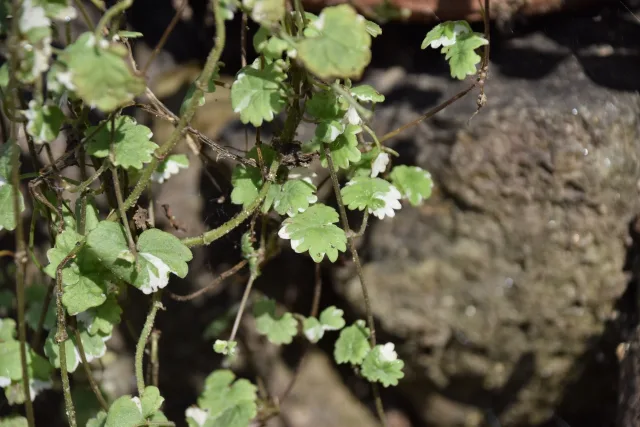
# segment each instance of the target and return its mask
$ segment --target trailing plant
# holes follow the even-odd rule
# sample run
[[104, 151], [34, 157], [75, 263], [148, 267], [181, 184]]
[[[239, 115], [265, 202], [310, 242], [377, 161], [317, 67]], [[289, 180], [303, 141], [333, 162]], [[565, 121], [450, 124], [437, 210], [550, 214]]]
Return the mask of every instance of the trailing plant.
[[[386, 98], [369, 85], [357, 84], [370, 61], [372, 39], [381, 35], [381, 27], [348, 5], [329, 6], [316, 15], [304, 11], [300, 0], [212, 0], [216, 28], [215, 43], [198, 78], [192, 83], [176, 116], [148, 88], [141, 65], [134, 62], [130, 42], [141, 35], [119, 27], [133, 0], [121, 0], [107, 10], [103, 1], [91, 1], [102, 13], [99, 22], [92, 22], [83, 2], [63, 0], [0, 0], [0, 29], [6, 38], [6, 60], [0, 69], [3, 143], [0, 147], [0, 229], [14, 232], [15, 248], [0, 255], [14, 257], [15, 296], [4, 291], [0, 303], [16, 317], [0, 319], [0, 383], [11, 405], [24, 405], [25, 413], [0, 420], [2, 426], [36, 425], [32, 400], [60, 379], [69, 426], [76, 426], [83, 408], [74, 400], [72, 374], [81, 366], [102, 409], [85, 423], [87, 427], [174, 426], [162, 413], [163, 398], [157, 384], [157, 372], [147, 381], [144, 356], [150, 340], [150, 369], [157, 365], [158, 334], [154, 333], [154, 322], [171, 277], [187, 277], [194, 247], [210, 244], [237, 228], [246, 230], [240, 242], [244, 260], [219, 277], [218, 282], [246, 268], [249, 272], [245, 293], [229, 317], [234, 323], [228, 338], [215, 340], [212, 351], [233, 359], [242, 349], [236, 338], [241, 320], [251, 305], [256, 331], [274, 345], [289, 345], [297, 336], [315, 345], [319, 340], [335, 340], [334, 361], [351, 366], [371, 384], [379, 417], [385, 418], [377, 386], [395, 386], [405, 376], [393, 343], [379, 343], [355, 240], [365, 232], [370, 216], [389, 221], [406, 204], [418, 206], [431, 196], [431, 174], [416, 166], [394, 165], [395, 152], [383, 143], [420, 120], [426, 119], [475, 88], [480, 88], [479, 109], [486, 102], [483, 91], [488, 62], [488, 32], [477, 34], [463, 21], [441, 23], [427, 34], [422, 47], [441, 48], [454, 78], [477, 77], [469, 88], [405, 126], [380, 137], [371, 128], [373, 112]], [[234, 160], [230, 201], [241, 209], [223, 225], [184, 239], [154, 227], [154, 183], [162, 184], [190, 164], [187, 156], [172, 152], [187, 135], [210, 147], [219, 157]], [[313, 307], [309, 315], [284, 311], [273, 300], [255, 297], [252, 287], [263, 267], [284, 244], [317, 263], [332, 262], [348, 251], [360, 279], [367, 318], [347, 325], [340, 307], [319, 308], [320, 280], [315, 285]], [[285, 124], [271, 140], [258, 138], [244, 157], [225, 149], [190, 126], [194, 113], [221, 84], [219, 74], [226, 71], [219, 58], [226, 47], [225, 22], [239, 12], [259, 25], [252, 42], [258, 56], [237, 72], [231, 87], [231, 105], [243, 123], [258, 128], [280, 116]], [[198, 401], [184, 413], [189, 426], [243, 427], [256, 418], [263, 420], [277, 413], [278, 403], [260, 398], [255, 385], [224, 368], [210, 373]], [[136, 394], [108, 398], [93, 375], [92, 362], [103, 357], [122, 316], [124, 302], [132, 291], [150, 295], [146, 319], [135, 350]], [[160, 142], [149, 129], [124, 111], [143, 110], [174, 125], [168, 139]], [[332, 186], [335, 203], [318, 198], [319, 177], [310, 167], [316, 158]], [[36, 224], [43, 222], [52, 240], [45, 259], [40, 258], [34, 248]], [[303, 121], [316, 128], [310, 141], [297, 141], [297, 130]], [[88, 30], [72, 40], [69, 21], [82, 18]], [[36, 172], [26, 174], [20, 162], [21, 149], [27, 149]], [[356, 232], [350, 226], [347, 211], [363, 212], [362, 227]], [[41, 273], [38, 283], [25, 283], [28, 263]], [[179, 300], [189, 300], [202, 294], [172, 296]], [[70, 167], [77, 166], [81, 180], [74, 179]], [[387, 7], [381, 19], [396, 15]], [[47, 160], [44, 165], [37, 164], [42, 152]], [[476, 51], [485, 45], [482, 58]]]

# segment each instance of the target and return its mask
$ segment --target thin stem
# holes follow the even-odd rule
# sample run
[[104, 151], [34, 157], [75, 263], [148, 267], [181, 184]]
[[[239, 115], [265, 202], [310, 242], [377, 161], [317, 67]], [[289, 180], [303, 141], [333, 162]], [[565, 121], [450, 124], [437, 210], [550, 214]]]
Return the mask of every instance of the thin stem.
[[99, 168], [91, 177], [83, 181], [77, 186], [74, 188], [69, 189], [69, 193], [81, 193], [85, 192], [90, 185], [102, 175], [109, 165], [109, 163], [106, 159]]
[[237, 312], [232, 329], [229, 339], [229, 341], [234, 341], [236, 336], [243, 313], [245, 308], [254, 282], [258, 276], [255, 271], [252, 271], [246, 287], [242, 297], [238, 312]]
[[[29, 375], [27, 361], [25, 310], [25, 276], [28, 259], [26, 249], [21, 211], [20, 174], [20, 149], [17, 143], [18, 137], [18, 123], [12, 120], [10, 131], [10, 143], [14, 144], [12, 148], [11, 165], [12, 200], [14, 213], [15, 229], [15, 253], [16, 275], [15, 280], [18, 316], [18, 330], [23, 393], [25, 398], [25, 410], [29, 427], [35, 427], [35, 420], [32, 402], [29, 393]], [[13, 18], [9, 40], [9, 73], [8, 100], [14, 114], [20, 102], [18, 82], [16, 78], [16, 72], [19, 67], [19, 29], [18, 24], [21, 13], [21, 0], [13, 0], [12, 5]]]
[[136, 347], [135, 360], [135, 367], [137, 386], [139, 396], [142, 396], [145, 388], [144, 380], [143, 365], [144, 352], [146, 344], [152, 329], [158, 309], [163, 307], [160, 301], [161, 291], [158, 291], [154, 293], [152, 300], [151, 308], [148, 314], [143, 328]]
[[175, 14], [163, 33], [159, 41], [152, 52], [147, 61], [141, 70], [142, 74], [146, 74], [149, 67], [155, 59], [164, 46], [169, 36], [173, 31], [175, 27], [179, 21], [188, 3], [188, 0], [182, 0], [180, 7], [176, 10]]
[[66, 350], [66, 341], [68, 337], [66, 326], [65, 310], [62, 299], [64, 294], [62, 277], [64, 268], [77, 254], [83, 246], [84, 241], [77, 243], [68, 255], [61, 261], [56, 270], [56, 296], [57, 318], [57, 332], [55, 336], [55, 342], [58, 344], [59, 350], [61, 377], [62, 379], [66, 413], [68, 418], [70, 427], [77, 427], [74, 404], [72, 398], [67, 367]]
[[341, 85], [337, 83], [332, 83], [331, 87], [335, 92], [344, 97], [351, 106], [355, 108], [358, 113], [365, 122], [369, 121], [371, 117], [372, 113], [357, 102], [351, 94], [351, 93], [344, 89]]
[[244, 209], [234, 217], [216, 229], [208, 231], [199, 236], [182, 239], [182, 243], [188, 247], [207, 245], [222, 237], [237, 227], [250, 217], [255, 210], [259, 207], [269, 191], [271, 184], [275, 177], [279, 164], [279, 160], [274, 160], [270, 168], [267, 179], [256, 198], [248, 207]]
[[[348, 240], [349, 248], [360, 282], [364, 300], [367, 320], [368, 325], [371, 333], [369, 339], [371, 348], [375, 347], [376, 343], [376, 333], [372, 309], [362, 267], [355, 244], [355, 239], [350, 230], [348, 219], [340, 191], [340, 187], [336, 171], [328, 144], [325, 144], [325, 154], [328, 164], [341, 219]], [[376, 383], [371, 383], [377, 413], [383, 425], [386, 426], [386, 419], [383, 406]]]
[[246, 13], [243, 12], [241, 22], [241, 65], [243, 68], [247, 66], [247, 37], [248, 21], [248, 17]]
[[[157, 150], [155, 155], [143, 171], [139, 180], [134, 189], [124, 203], [124, 207], [125, 211], [133, 206], [147, 186], [152, 175], [158, 165], [160, 159], [163, 159], [176, 145], [182, 137], [198, 106], [198, 101], [203, 94], [215, 70], [224, 48], [226, 35], [225, 25], [220, 2], [216, 0], [212, 0], [216, 24], [216, 38], [215, 45], [208, 57], [203, 70], [196, 82], [196, 89], [183, 114], [180, 118], [174, 130], [167, 141]], [[107, 219], [112, 221], [115, 220], [115, 216], [112, 212]]]
[[371, 136], [378, 149], [382, 150], [381, 144], [375, 133], [369, 126], [365, 125], [363, 125], [363, 129]]
[[379, 140], [380, 143], [384, 143], [386, 141], [396, 136], [405, 130], [414, 126], [415, 126], [425, 120], [430, 118], [447, 107], [463, 97], [468, 94], [471, 90], [475, 88], [477, 84], [475, 83], [465, 89], [461, 91], [449, 99], [437, 106], [429, 110], [424, 114], [418, 118], [386, 134], [381, 138]]
[[109, 407], [108, 403], [105, 400], [99, 387], [94, 378], [88, 361], [87, 360], [82, 341], [81, 336], [77, 328], [74, 333], [76, 339], [76, 343], [81, 360], [91, 388], [95, 395], [99, 403], [103, 410], [108, 411]]
[[116, 167], [112, 165], [111, 168], [111, 173], [113, 180], [113, 184], [114, 190], [116, 197], [117, 203], [118, 213], [123, 225], [127, 239], [130, 252], [133, 254], [134, 258], [138, 259], [137, 258], [137, 253], [135, 244], [130, 228], [123, 201], [122, 192], [119, 181], [118, 175], [118, 171]]
[[42, 332], [44, 329], [44, 325], [49, 308], [50, 303], [53, 295], [54, 286], [50, 286], [48, 289], [44, 299], [39, 318], [37, 328], [32, 339], [31, 346], [34, 350], [35, 349], [39, 348]]
[[222, 282], [229, 277], [235, 274], [245, 266], [249, 262], [246, 260], [242, 260], [234, 266], [228, 270], [227, 270], [214, 279], [209, 285], [197, 291], [187, 295], [177, 295], [169, 292], [169, 296], [173, 299], [177, 301], [183, 302], [192, 300], [214, 289]]
[[116, 4], [105, 12], [95, 28], [95, 35], [97, 39], [101, 39], [103, 36], [103, 32], [106, 27], [114, 17], [123, 12], [127, 9], [133, 4], [133, 0], [123, 0]]
[[159, 369], [160, 365], [159, 360], [159, 341], [161, 333], [159, 330], [153, 330], [151, 334], [151, 358], [150, 362], [151, 368], [151, 384], [157, 387], [159, 383]]
[[358, 238], [363, 236], [367, 227], [369, 215], [369, 213], [368, 209], [365, 209], [364, 212], [362, 223], [359, 231], [353, 235], [354, 237]]

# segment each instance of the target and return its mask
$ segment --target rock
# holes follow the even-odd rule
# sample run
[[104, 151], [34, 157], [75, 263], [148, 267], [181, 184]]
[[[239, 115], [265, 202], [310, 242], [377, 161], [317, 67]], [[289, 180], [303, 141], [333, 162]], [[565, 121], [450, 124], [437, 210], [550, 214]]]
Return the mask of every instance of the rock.
[[[566, 421], [581, 416], [601, 426], [612, 420], [599, 418], [615, 403], [607, 391], [608, 400], [587, 390], [609, 390], [615, 381], [615, 364], [607, 376], [584, 373], [582, 389], [565, 392], [587, 366], [586, 359], [597, 351], [601, 365], [615, 357], [613, 351], [594, 349], [618, 315], [614, 306], [627, 287], [628, 277], [624, 270], [629, 223], [640, 207], [638, 188], [640, 176], [639, 102], [638, 95], [612, 91], [587, 76], [594, 70], [586, 62], [566, 53], [568, 48], [535, 31], [529, 35], [500, 43], [493, 51], [493, 63], [486, 91], [490, 104], [469, 122], [476, 105], [471, 97], [455, 104], [429, 123], [420, 125], [394, 139], [390, 146], [400, 153], [400, 162], [418, 165], [430, 171], [435, 179], [435, 193], [423, 208], [404, 207], [395, 219], [371, 222], [360, 247], [373, 310], [382, 334], [396, 340], [399, 353], [406, 363], [405, 380], [398, 386], [428, 426], [475, 426], [494, 418], [503, 426], [539, 425], [561, 414]], [[456, 93], [465, 84], [453, 85], [448, 79], [417, 71], [419, 59], [403, 71], [385, 69], [371, 73], [367, 82], [376, 87], [386, 86], [387, 104], [376, 113], [375, 128], [379, 136], [417, 117], [418, 113]], [[333, 271], [338, 291], [359, 314], [364, 316], [360, 285], [352, 266]], [[544, 29], [557, 40], [589, 27], [579, 19], [561, 29], [553, 26]], [[555, 58], [553, 70], [531, 80], [526, 67], [535, 67], [546, 56]], [[578, 408], [579, 413], [558, 411], [561, 406]], [[419, 57], [419, 53], [406, 49], [406, 57]]]

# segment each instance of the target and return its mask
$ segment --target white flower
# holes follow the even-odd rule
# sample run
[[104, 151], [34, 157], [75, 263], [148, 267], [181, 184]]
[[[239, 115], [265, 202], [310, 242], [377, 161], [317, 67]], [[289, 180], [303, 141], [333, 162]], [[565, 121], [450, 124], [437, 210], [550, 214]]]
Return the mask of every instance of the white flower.
[[3, 186], [8, 184], [8, 182], [7, 178], [6, 178], [1, 175], [0, 176], [0, 188], [3, 187]]
[[362, 122], [362, 120], [358, 113], [356, 109], [353, 105], [350, 105], [343, 119], [343, 121], [352, 125], [360, 125]]
[[393, 361], [397, 359], [397, 354], [394, 349], [394, 344], [392, 343], [389, 343], [382, 345], [379, 351], [381, 361], [388, 362]]
[[369, 212], [380, 219], [384, 219], [385, 216], [394, 217], [395, 213], [394, 209], [397, 210], [401, 209], [401, 204], [399, 200], [402, 198], [401, 194], [395, 186], [390, 185], [390, 190], [386, 193], [379, 193], [375, 194], [375, 198], [384, 202], [384, 206], [374, 210], [374, 209], [369, 208]]
[[44, 7], [34, 5], [32, 0], [24, 0], [22, 4], [22, 12], [19, 23], [19, 26], [21, 33], [25, 34], [33, 29], [47, 27], [51, 26], [51, 21], [46, 15]]
[[463, 34], [467, 33], [470, 31], [468, 27], [460, 24], [455, 24], [452, 37], [450, 38], [444, 35], [430, 43], [431, 48], [438, 48], [441, 46], [445, 47], [450, 46], [455, 44], [457, 40], [457, 36]]
[[325, 14], [323, 13], [321, 13], [319, 17], [312, 25], [320, 31], [322, 31], [324, 27], [325, 23]]
[[371, 176], [373, 178], [377, 177], [381, 173], [382, 173], [386, 170], [388, 163], [389, 165], [390, 158], [389, 154], [382, 152], [378, 154], [378, 155], [372, 163]]
[[149, 294], [167, 286], [169, 279], [170, 267], [159, 258], [149, 253], [143, 252], [139, 253], [143, 257], [157, 269], [157, 276], [151, 268], [147, 267], [148, 280], [140, 289], [144, 294]]
[[76, 316], [77, 321], [83, 324], [86, 329], [90, 329], [95, 317], [94, 316], [93, 312], [89, 310], [78, 313]]
[[9, 377], [0, 377], [0, 388], [2, 388], [6, 387], [10, 385], [12, 381], [11, 380]]
[[180, 169], [186, 169], [188, 166], [171, 159], [167, 159], [164, 163], [161, 171], [155, 171], [152, 175], [151, 180], [161, 184], [173, 175], [179, 174]]
[[197, 424], [199, 426], [203, 426], [207, 420], [208, 416], [208, 411], [202, 409], [198, 407], [189, 407], [185, 412], [185, 417], [193, 419]]

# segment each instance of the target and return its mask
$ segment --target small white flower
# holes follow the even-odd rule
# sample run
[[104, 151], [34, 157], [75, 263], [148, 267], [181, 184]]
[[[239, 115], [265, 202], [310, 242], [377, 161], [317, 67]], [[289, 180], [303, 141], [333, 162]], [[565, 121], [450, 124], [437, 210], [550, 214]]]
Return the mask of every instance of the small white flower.
[[10, 385], [12, 381], [11, 380], [9, 377], [0, 377], [0, 388], [4, 388]]
[[140, 397], [132, 397], [131, 399], [133, 402], [138, 408], [141, 414], [142, 414], [142, 409], [141, 402], [139, 398]]
[[455, 24], [452, 37], [450, 38], [444, 35], [430, 43], [431, 48], [438, 48], [441, 46], [445, 47], [454, 45], [456, 43], [458, 35], [464, 34], [470, 32], [469, 28], [463, 25], [459, 24]]
[[401, 209], [401, 205], [400, 200], [402, 196], [395, 186], [391, 185], [389, 190], [386, 194], [378, 193], [374, 196], [379, 200], [384, 201], [384, 205], [380, 208], [374, 210], [369, 207], [369, 212], [380, 219], [384, 219], [385, 216], [391, 217], [395, 217], [395, 210]]
[[7, 178], [4, 177], [0, 175], [0, 188], [3, 187], [3, 186], [8, 184], [8, 182]]
[[389, 154], [386, 153], [381, 151], [372, 163], [371, 176], [373, 178], [377, 177], [379, 174], [384, 172], [389, 164], [390, 158]]
[[161, 184], [172, 176], [178, 174], [181, 168], [186, 170], [187, 166], [181, 163], [175, 161], [171, 159], [165, 161], [162, 171], [155, 171], [152, 175], [151, 180]]
[[189, 407], [185, 412], [185, 417], [193, 419], [197, 424], [199, 426], [204, 426], [207, 420], [208, 416], [208, 411], [202, 409], [198, 407]]
[[392, 361], [397, 360], [397, 354], [394, 349], [394, 344], [392, 343], [388, 343], [383, 345], [380, 349], [380, 359], [385, 362], [389, 362]]
[[297, 248], [303, 243], [304, 239], [296, 240], [291, 238], [291, 237], [287, 230], [286, 225], [285, 225], [279, 230], [278, 235], [283, 239], [291, 239], [291, 245], [292, 249], [297, 252]]
[[143, 252], [139, 254], [152, 264], [157, 270], [157, 276], [151, 268], [147, 268], [148, 280], [140, 289], [144, 294], [149, 294], [165, 287], [166, 287], [169, 281], [169, 274], [171, 271], [168, 265], [164, 263], [161, 259], [149, 253]]
[[360, 125], [362, 122], [362, 120], [358, 113], [356, 109], [353, 105], [350, 105], [343, 119], [343, 121], [349, 124], [354, 125]]

